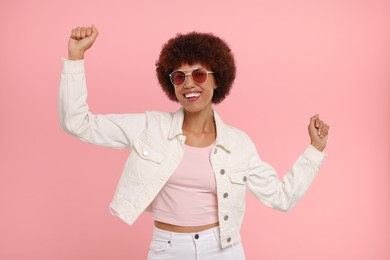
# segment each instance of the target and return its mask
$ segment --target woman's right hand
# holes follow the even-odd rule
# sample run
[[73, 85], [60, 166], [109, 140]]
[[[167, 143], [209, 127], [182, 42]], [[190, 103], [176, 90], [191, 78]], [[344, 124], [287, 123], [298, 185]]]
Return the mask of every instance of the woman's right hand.
[[98, 32], [95, 26], [93, 24], [92, 27], [79, 27], [72, 29], [72, 32], [70, 38], [68, 42], [68, 56], [69, 60], [75, 60], [84, 59], [84, 55], [85, 51], [91, 47], [96, 39]]

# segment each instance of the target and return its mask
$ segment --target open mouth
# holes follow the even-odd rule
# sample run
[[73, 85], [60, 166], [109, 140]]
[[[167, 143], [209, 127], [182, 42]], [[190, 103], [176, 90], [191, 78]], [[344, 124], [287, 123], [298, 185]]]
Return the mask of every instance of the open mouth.
[[193, 102], [197, 100], [201, 94], [202, 93], [196, 92], [191, 92], [193, 93], [188, 93], [184, 94], [184, 96], [186, 99], [186, 101], [191, 102]]

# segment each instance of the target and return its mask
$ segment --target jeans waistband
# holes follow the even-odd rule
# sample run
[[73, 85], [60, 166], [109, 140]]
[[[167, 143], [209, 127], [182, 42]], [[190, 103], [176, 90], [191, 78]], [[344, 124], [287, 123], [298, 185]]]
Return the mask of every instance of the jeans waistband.
[[153, 237], [174, 242], [180, 242], [180, 241], [184, 242], [198, 240], [210, 240], [210, 239], [219, 241], [220, 239], [220, 229], [217, 225], [217, 227], [215, 227], [198, 232], [184, 233], [167, 231], [154, 227], [153, 233]]

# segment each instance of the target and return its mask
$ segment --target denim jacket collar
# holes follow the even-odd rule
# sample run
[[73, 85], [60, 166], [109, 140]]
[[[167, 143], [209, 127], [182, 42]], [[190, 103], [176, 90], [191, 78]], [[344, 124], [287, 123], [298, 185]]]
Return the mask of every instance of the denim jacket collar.
[[[231, 145], [228, 136], [226, 136], [226, 126], [216, 111], [213, 108], [213, 113], [215, 122], [217, 135], [216, 140], [216, 146], [220, 146], [224, 149], [229, 152], [231, 151]], [[173, 118], [170, 129], [168, 138], [171, 139], [179, 135], [183, 135], [182, 127], [184, 119], [184, 110], [182, 107], [174, 113]]]

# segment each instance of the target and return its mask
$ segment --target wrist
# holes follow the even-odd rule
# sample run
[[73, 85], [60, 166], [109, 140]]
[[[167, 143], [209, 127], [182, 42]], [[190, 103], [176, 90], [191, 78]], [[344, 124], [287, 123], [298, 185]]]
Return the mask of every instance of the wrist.
[[80, 51], [69, 51], [68, 54], [68, 59], [71, 60], [79, 60], [84, 59], [84, 52]]
[[315, 142], [311, 142], [310, 144], [315, 148], [320, 151], [323, 152], [324, 148], [325, 150], [325, 145], [319, 144]]

